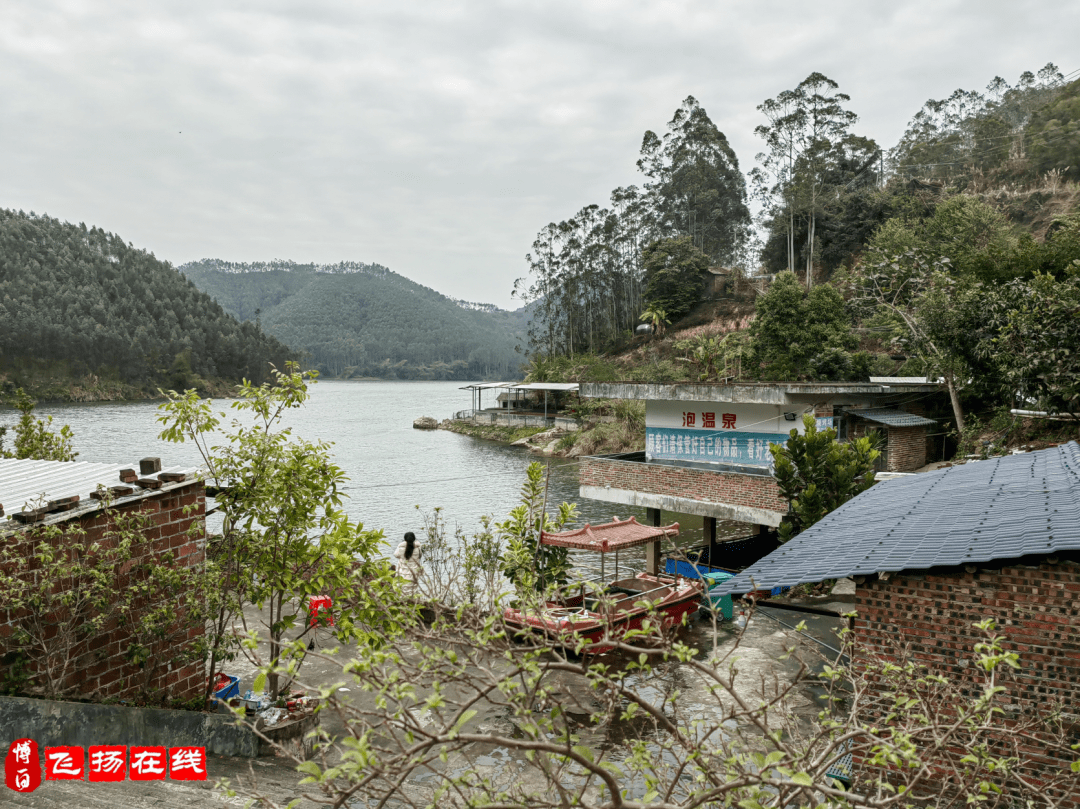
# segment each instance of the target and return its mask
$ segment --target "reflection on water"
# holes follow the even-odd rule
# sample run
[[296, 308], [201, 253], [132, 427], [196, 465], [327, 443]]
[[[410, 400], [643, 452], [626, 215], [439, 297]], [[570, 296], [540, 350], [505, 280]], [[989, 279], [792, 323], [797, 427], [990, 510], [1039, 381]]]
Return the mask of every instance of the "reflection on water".
[[[462, 383], [382, 381], [359, 382], [323, 381], [313, 387], [311, 400], [302, 408], [289, 412], [284, 423], [303, 439], [332, 441], [335, 460], [347, 474], [345, 512], [369, 528], [381, 528], [393, 542], [407, 530], [422, 530], [421, 513], [440, 506], [451, 530], [455, 524], [472, 533], [485, 513], [501, 520], [518, 501], [526, 466], [537, 459], [550, 466], [549, 511], [563, 500], [578, 504], [579, 524], [634, 516], [644, 523], [644, 509], [579, 498], [576, 460], [546, 459], [527, 450], [441, 431], [413, 430], [413, 420], [426, 414], [441, 420], [470, 405], [469, 392], [458, 389]], [[160, 456], [165, 465], [201, 465], [201, 459], [193, 445], [160, 442], [157, 402], [54, 404], [38, 406], [38, 416], [54, 415], [54, 425], [70, 424], [81, 461], [130, 464], [145, 456]], [[663, 522], [680, 522], [680, 545], [687, 547], [703, 542], [701, 517], [664, 512]], [[746, 525], [720, 524], [717, 531], [726, 537], [746, 534]], [[13, 424], [16, 412], [8, 408], [0, 409], [0, 424]], [[642, 549], [622, 555], [620, 561], [641, 563]], [[232, 417], [225, 399], [214, 404]], [[577, 553], [583, 563], [595, 563], [588, 553]]]

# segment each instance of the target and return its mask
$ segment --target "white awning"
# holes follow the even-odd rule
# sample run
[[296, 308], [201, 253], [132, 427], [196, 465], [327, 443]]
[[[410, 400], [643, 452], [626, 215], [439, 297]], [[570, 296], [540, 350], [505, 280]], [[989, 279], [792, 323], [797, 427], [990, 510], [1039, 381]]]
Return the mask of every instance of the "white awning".
[[579, 383], [557, 383], [538, 382], [534, 383], [526, 383], [513, 385], [514, 389], [525, 390], [548, 391], [577, 391], [579, 388]]
[[511, 382], [492, 382], [488, 383], [476, 383], [461, 387], [460, 390], [483, 390], [497, 388], [509, 388], [514, 387], [519, 383]]

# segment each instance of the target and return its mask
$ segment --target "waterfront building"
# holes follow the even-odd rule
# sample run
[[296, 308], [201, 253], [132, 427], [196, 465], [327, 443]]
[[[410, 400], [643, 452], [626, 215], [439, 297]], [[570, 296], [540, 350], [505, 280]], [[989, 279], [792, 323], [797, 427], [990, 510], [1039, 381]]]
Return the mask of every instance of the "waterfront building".
[[647, 508], [651, 525], [661, 525], [661, 510], [702, 516], [709, 548], [716, 548], [716, 521], [727, 520], [748, 523], [750, 533], [763, 538], [755, 559], [775, 547], [775, 530], [789, 510], [772, 475], [770, 443], [786, 443], [791, 430], [803, 433], [803, 415], [812, 414], [819, 429], [836, 427], [841, 441], [856, 437], [876, 428], [884, 440], [882, 468], [886, 472], [911, 473], [927, 464], [927, 448], [935, 422], [921, 415], [927, 397], [941, 396], [944, 384], [920, 378], [884, 378], [861, 382], [673, 383], [581, 383], [579, 393], [581, 397], [643, 400], [646, 408], [646, 445], [643, 452], [582, 458], [579, 493], [584, 498]]

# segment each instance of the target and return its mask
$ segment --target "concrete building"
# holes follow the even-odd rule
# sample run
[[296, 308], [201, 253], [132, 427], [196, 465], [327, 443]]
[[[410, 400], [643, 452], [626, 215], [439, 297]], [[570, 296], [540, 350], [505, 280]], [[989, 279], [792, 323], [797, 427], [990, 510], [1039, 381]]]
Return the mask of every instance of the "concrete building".
[[641, 453], [584, 458], [580, 474], [580, 496], [590, 499], [648, 508], [652, 524], [659, 525], [661, 510], [702, 516], [709, 546], [716, 546], [716, 520], [731, 520], [750, 524], [749, 532], [766, 535], [779, 526], [788, 509], [771, 474], [770, 443], [786, 443], [791, 430], [803, 432], [803, 414], [814, 414], [819, 429], [837, 426], [843, 438], [864, 433], [869, 425], [883, 429], [887, 442], [887, 471], [910, 472], [926, 464], [927, 430], [936, 423], [913, 412], [927, 396], [944, 392], [940, 383], [908, 378], [866, 383], [686, 383], [664, 384], [630, 383], [581, 383], [579, 394], [583, 397], [644, 400], [646, 408], [646, 450]]

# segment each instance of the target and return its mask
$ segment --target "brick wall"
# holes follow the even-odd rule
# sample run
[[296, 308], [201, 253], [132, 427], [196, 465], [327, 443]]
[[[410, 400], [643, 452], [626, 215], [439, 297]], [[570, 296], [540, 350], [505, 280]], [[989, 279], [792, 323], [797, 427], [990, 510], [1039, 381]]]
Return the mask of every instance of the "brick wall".
[[926, 427], [888, 427], [888, 456], [887, 471], [906, 472], [914, 471], [926, 465], [927, 461], [926, 446]]
[[886, 470], [892, 472], [912, 472], [926, 465], [927, 461], [927, 427], [888, 427], [861, 419], [855, 419], [850, 429], [849, 440], [856, 440], [875, 430], [883, 432], [887, 435], [886, 458]]
[[584, 485], [618, 489], [761, 509], [786, 514], [788, 510], [787, 503], [780, 496], [775, 480], [771, 477], [709, 471], [700, 469], [627, 461], [585, 458], [580, 469], [580, 483]]
[[[119, 505], [112, 510], [119, 514], [144, 513], [153, 521], [142, 532], [151, 543], [142, 546], [144, 555], [172, 552], [181, 566], [190, 568], [203, 563], [204, 552], [201, 546], [202, 530], [194, 537], [187, 533], [193, 523], [203, 526], [205, 515], [204, 484], [199, 481], [148, 496], [137, 502]], [[103, 631], [79, 643], [73, 651], [74, 667], [67, 681], [76, 688], [77, 695], [101, 698], [136, 694], [143, 681], [138, 667], [127, 662], [124, 656], [131, 636], [114, 622]], [[201, 695], [205, 685], [204, 666], [200, 663], [191, 663], [172, 670], [163, 667], [157, 687], [167, 689], [170, 696], [181, 699], [190, 699]], [[89, 540], [100, 539], [106, 532], [109, 519], [101, 510], [77, 516], [56, 526], [61, 529], [79, 522]], [[41, 529], [30, 529], [13, 533], [0, 541], [28, 547], [41, 540]], [[188, 638], [175, 641], [166, 652], [166, 658], [180, 654], [198, 637], [199, 629], [188, 632]], [[3, 653], [3, 638], [10, 634], [12, 616], [0, 614], [0, 653]], [[127, 574], [130, 565], [125, 565], [120, 577]]]
[[[1074, 743], [1080, 740], [1080, 562], [1065, 561], [1035, 566], [1012, 566], [969, 573], [964, 569], [941, 569], [922, 575], [897, 575], [886, 581], [874, 580], [856, 587], [857, 637], [866, 654], [892, 659], [899, 647], [907, 647], [911, 659], [960, 684], [971, 698], [979, 692], [970, 660], [983, 634], [972, 625], [989, 617], [995, 620], [1006, 650], [1019, 654], [1022, 668], [1016, 673], [1006, 668], [998, 681], [1008, 689], [1003, 699], [1011, 712], [1028, 715], [1059, 701], [1072, 716]], [[1037, 780], [1041, 773], [1067, 771], [1069, 759], [1056, 758], [1038, 745], [1027, 748], [1028, 769]], [[1080, 778], [1076, 778], [1076, 789], [1064, 805], [1080, 806]]]

